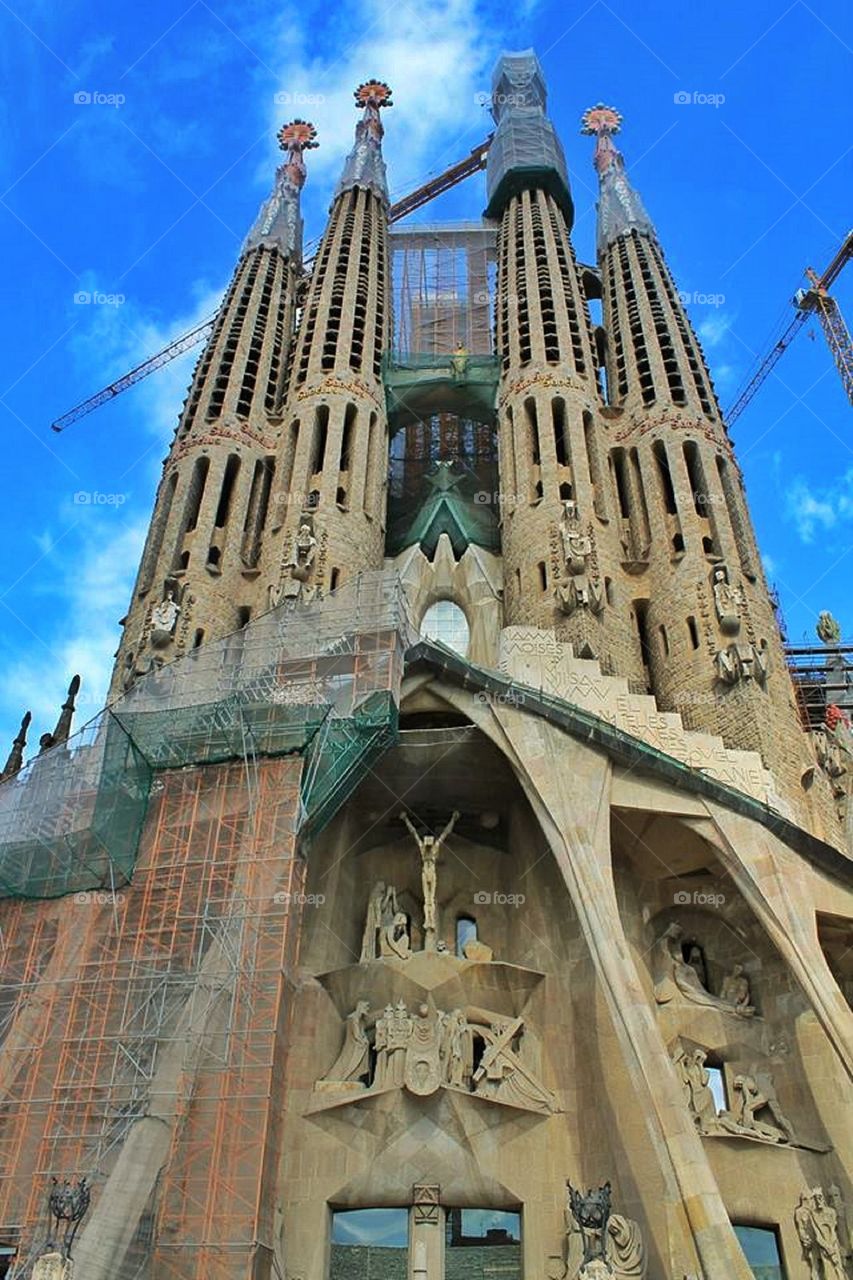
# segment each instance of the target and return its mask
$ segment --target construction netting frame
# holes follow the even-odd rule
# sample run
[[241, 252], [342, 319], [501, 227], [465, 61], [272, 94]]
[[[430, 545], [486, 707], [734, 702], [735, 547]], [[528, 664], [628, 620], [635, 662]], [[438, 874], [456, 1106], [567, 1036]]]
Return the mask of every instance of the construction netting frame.
[[302, 823], [315, 831], [332, 816], [357, 780], [359, 762], [375, 757], [395, 739], [405, 650], [416, 638], [398, 576], [379, 570], [363, 574], [327, 597], [282, 605], [221, 640], [211, 642], [144, 677], [78, 734], [39, 756], [0, 788], [0, 896], [45, 898], [128, 883], [132, 873], [155, 771], [296, 753], [307, 757]]
[[75, 736], [37, 757], [0, 788], [0, 897], [52, 898], [99, 887], [123, 885], [129, 881], [144, 820], [153, 771], [144, 754], [109, 709], [104, 711]]

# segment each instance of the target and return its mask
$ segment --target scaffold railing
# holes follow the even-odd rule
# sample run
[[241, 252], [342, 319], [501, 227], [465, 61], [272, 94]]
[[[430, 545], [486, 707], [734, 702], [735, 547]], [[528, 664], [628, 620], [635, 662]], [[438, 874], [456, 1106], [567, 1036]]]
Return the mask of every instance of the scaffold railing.
[[399, 578], [382, 570], [365, 573], [324, 598], [305, 603], [285, 603], [223, 639], [211, 642], [146, 675], [70, 740], [43, 753], [0, 789], [0, 896], [49, 897], [127, 883], [132, 872], [154, 771], [253, 757], [314, 753], [313, 782], [305, 797], [304, 821], [314, 829], [337, 810], [361, 757], [373, 756], [394, 739], [405, 650], [415, 637]]

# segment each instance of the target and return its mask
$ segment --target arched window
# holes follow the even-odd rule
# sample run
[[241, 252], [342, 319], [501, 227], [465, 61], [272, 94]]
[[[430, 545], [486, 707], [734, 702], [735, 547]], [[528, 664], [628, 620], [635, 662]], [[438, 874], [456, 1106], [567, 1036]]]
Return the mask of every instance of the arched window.
[[466, 616], [461, 607], [451, 600], [445, 599], [437, 601], [428, 608], [422, 618], [420, 630], [423, 637], [438, 641], [462, 656], [467, 654], [470, 636], [470, 630]]
[[477, 941], [478, 937], [478, 932], [476, 920], [470, 916], [462, 915], [457, 918], [456, 929], [456, 952], [458, 957], [464, 957], [464, 946], [470, 941]]

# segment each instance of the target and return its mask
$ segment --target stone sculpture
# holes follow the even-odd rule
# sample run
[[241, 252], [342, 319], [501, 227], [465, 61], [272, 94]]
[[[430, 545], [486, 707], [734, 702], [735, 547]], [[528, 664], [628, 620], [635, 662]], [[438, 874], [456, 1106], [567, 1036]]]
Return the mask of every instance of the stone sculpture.
[[282, 594], [285, 599], [298, 599], [313, 572], [317, 554], [317, 539], [314, 534], [312, 518], [303, 517], [295, 537], [292, 555], [287, 565], [288, 575]]
[[411, 821], [406, 812], [402, 811], [399, 815], [418, 845], [422, 866], [424, 950], [436, 950], [436, 913], [437, 863], [443, 842], [448, 838], [460, 816], [459, 811], [455, 811], [438, 837], [429, 834], [421, 835]]
[[690, 1111], [701, 1134], [718, 1132], [717, 1106], [710, 1085], [710, 1078], [705, 1065], [707, 1054], [704, 1049], [696, 1048], [691, 1051], [680, 1045], [672, 1058]]
[[733, 1005], [735, 1009], [746, 1013], [747, 1010], [754, 1012], [753, 1008], [750, 1004], [750, 986], [741, 964], [736, 964], [731, 973], [725, 976], [721, 985], [720, 997], [724, 1002]]
[[360, 961], [365, 962], [375, 959], [379, 953], [380, 933], [384, 927], [388, 925], [398, 913], [397, 895], [394, 886], [386, 885], [384, 881], [378, 881], [374, 886], [369, 897], [363, 934]]
[[364, 1083], [368, 1074], [370, 1045], [366, 1030], [366, 1022], [369, 1011], [369, 1003], [363, 1000], [358, 1002], [355, 1009], [346, 1019], [344, 1042], [339, 1055], [326, 1077], [326, 1083]]
[[155, 648], [167, 645], [174, 636], [176, 625], [181, 612], [181, 605], [175, 597], [175, 590], [169, 586], [165, 592], [163, 600], [152, 607], [150, 618], [151, 633], [150, 635], [151, 643]]
[[564, 575], [556, 590], [557, 601], [563, 612], [569, 615], [579, 608], [587, 608], [595, 614], [600, 613], [603, 607], [600, 593], [591, 581], [589, 574], [589, 562], [593, 552], [591, 537], [583, 532], [578, 518], [576, 504], [571, 500], [565, 500], [563, 506], [563, 513], [560, 523], [560, 536], [564, 568]]
[[695, 969], [685, 961], [681, 953], [682, 928], [678, 923], [671, 923], [655, 944], [653, 955], [655, 1000], [663, 1006], [680, 996], [693, 1003], [710, 1007], [745, 1018], [753, 1016], [755, 1012], [753, 1006], [736, 1004], [713, 995], [703, 986]]
[[392, 919], [381, 928], [380, 935], [380, 956], [384, 958], [395, 958], [407, 961], [411, 955], [411, 949], [407, 918], [405, 914], [399, 911], [394, 913]]
[[741, 588], [730, 585], [728, 569], [723, 564], [714, 566], [711, 576], [711, 580], [715, 609], [720, 629], [726, 635], [737, 635], [740, 630], [740, 610], [744, 602], [743, 593]]
[[839, 623], [829, 611], [824, 610], [820, 612], [816, 630], [819, 640], [828, 645], [840, 643], [841, 637], [841, 628]]
[[[793, 1129], [781, 1109], [769, 1082], [762, 1088], [751, 1074], [738, 1074], [731, 1083], [735, 1098], [734, 1107], [720, 1114], [718, 1124], [725, 1132], [777, 1144], [782, 1144], [794, 1141]], [[759, 1118], [765, 1112], [765, 1119]]]
[[[555, 1111], [556, 1100], [522, 1058], [521, 1047], [524, 1034], [523, 1018], [505, 1018], [486, 1010], [457, 1008], [447, 1013], [423, 1003], [411, 1014], [402, 998], [394, 1006], [389, 1002], [378, 1015], [370, 1015], [368, 1001], [361, 1001], [347, 1018], [343, 1045], [336, 1062], [315, 1087], [323, 1091], [377, 1090], [402, 1087], [422, 1097], [443, 1087], [473, 1094], [488, 1100], [538, 1111]], [[475, 1072], [475, 1043], [479, 1048], [479, 1062]], [[373, 1060], [371, 1079], [371, 1048]]]
[[801, 1194], [794, 1216], [795, 1225], [802, 1248], [804, 1258], [809, 1267], [811, 1280], [847, 1280], [847, 1273], [838, 1232], [838, 1215], [835, 1208], [829, 1203], [822, 1187], [816, 1187]]

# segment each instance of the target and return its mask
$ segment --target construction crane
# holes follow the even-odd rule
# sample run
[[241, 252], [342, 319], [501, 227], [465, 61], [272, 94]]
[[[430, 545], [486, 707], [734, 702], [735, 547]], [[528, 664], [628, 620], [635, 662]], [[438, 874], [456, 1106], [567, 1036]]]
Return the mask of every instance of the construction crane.
[[[50, 424], [54, 432], [62, 431], [190, 349], [206, 340], [213, 328], [218, 311], [211, 316], [121, 377], [77, 405]], [[388, 221], [392, 223], [408, 215], [486, 166], [488, 151], [493, 138], [491, 134], [462, 160], [408, 194], [389, 208]], [[305, 274], [309, 273], [313, 262], [312, 258], [304, 264]]]
[[797, 312], [782, 335], [746, 383], [726, 415], [729, 427], [748, 405], [799, 331], [810, 317], [817, 314], [849, 400], [853, 405], [853, 342], [837, 303], [827, 291], [853, 256], [853, 231], [850, 230], [830, 263], [820, 277], [812, 268], [806, 268], [805, 274], [810, 283], [810, 288], [798, 290], [793, 299]]

